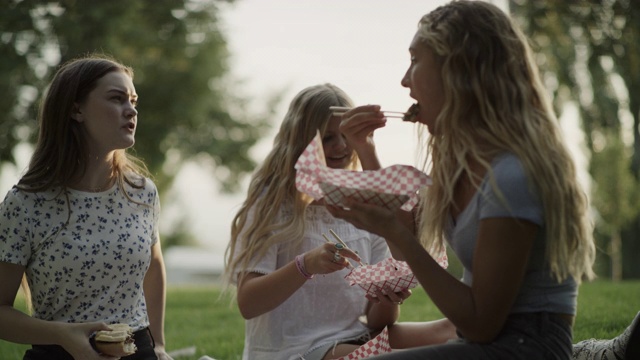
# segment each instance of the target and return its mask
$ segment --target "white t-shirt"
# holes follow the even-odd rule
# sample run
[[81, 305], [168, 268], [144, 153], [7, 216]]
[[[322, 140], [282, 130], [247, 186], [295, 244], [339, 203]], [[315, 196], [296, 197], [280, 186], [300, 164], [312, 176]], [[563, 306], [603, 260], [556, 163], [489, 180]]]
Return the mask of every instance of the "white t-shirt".
[[[0, 205], [0, 261], [25, 266], [32, 297], [35, 318], [52, 321], [77, 322], [103, 321], [109, 323], [124, 322], [136, 330], [149, 326], [142, 284], [150, 262], [152, 245], [158, 241], [158, 219], [160, 207], [157, 190], [153, 182], [147, 179], [144, 189], [135, 189], [125, 184], [131, 199], [146, 205], [136, 204], [128, 200], [117, 185], [102, 193], [91, 193], [68, 190], [71, 214], [64, 193], [57, 196], [59, 188], [37, 193], [24, 192], [13, 187]], [[69, 224], [64, 226], [69, 217]]]
[[[367, 301], [364, 291], [358, 285], [351, 286], [344, 277], [350, 272], [349, 268], [329, 274], [319, 275], [308, 281], [281, 305], [269, 312], [246, 321], [243, 359], [260, 360], [287, 359], [300, 359], [303, 354], [325, 344], [348, 339], [355, 339], [369, 331], [358, 318], [364, 314]], [[363, 262], [371, 264], [377, 263], [389, 257], [389, 250], [384, 239], [359, 229], [344, 220], [335, 218], [322, 206], [308, 206], [305, 216], [306, 230], [300, 248], [288, 249], [288, 244], [281, 244], [268, 249], [267, 254], [253, 266], [245, 271], [268, 274], [293, 261], [297, 255], [313, 249], [327, 242], [321, 234], [325, 234], [331, 239], [330, 229], [334, 230], [351, 249], [357, 251]]]

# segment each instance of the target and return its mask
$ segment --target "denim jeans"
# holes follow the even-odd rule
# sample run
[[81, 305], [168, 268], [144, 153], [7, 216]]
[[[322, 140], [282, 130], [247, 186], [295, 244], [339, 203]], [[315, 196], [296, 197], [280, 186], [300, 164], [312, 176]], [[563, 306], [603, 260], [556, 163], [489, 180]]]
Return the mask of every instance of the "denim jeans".
[[[148, 328], [147, 328], [134, 332], [134, 338], [137, 349], [135, 354], [121, 358], [121, 360], [158, 360], [154, 350], [155, 344], [153, 338]], [[72, 356], [60, 346], [56, 345], [33, 345], [31, 349], [27, 350], [22, 360], [74, 360]]]
[[404, 350], [400, 350], [370, 358], [377, 360], [445, 360], [461, 359], [469, 360], [570, 360], [572, 353], [572, 327], [564, 320], [552, 314], [542, 312], [540, 313], [531, 313], [513, 314], [509, 316], [502, 331], [493, 342], [484, 344], [474, 343], [461, 339], [441, 345], [434, 345]]

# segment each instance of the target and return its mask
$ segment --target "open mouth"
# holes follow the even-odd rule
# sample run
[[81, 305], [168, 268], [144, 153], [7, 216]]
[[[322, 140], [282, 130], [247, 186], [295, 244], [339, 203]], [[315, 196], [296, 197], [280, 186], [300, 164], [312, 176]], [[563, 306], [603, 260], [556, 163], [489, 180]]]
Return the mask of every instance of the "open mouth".
[[417, 103], [413, 103], [406, 112], [403, 117], [403, 121], [413, 122], [417, 122], [417, 116], [420, 110], [420, 105]]

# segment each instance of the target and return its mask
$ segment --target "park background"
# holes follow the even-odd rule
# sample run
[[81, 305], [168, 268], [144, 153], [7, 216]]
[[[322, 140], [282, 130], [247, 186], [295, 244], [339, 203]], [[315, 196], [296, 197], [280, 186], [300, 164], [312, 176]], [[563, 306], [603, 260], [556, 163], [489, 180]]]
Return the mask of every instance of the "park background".
[[[409, 63], [408, 46], [420, 17], [445, 1], [437, 0], [250, 0], [225, 1], [203, 0], [161, 1], [10, 1], [0, 16], [0, 93], [0, 193], [6, 193], [26, 167], [37, 129], [36, 112], [42, 92], [59, 63], [89, 52], [107, 53], [136, 68], [135, 84], [141, 100], [135, 153], [148, 163], [162, 194], [162, 236], [171, 283], [208, 282], [221, 270], [231, 220], [242, 201], [250, 173], [269, 150], [275, 132], [292, 96], [306, 86], [327, 82], [341, 86], [357, 104], [376, 103], [390, 110], [403, 111], [413, 102], [399, 82]], [[640, 79], [638, 41], [640, 9], [626, 1], [547, 2], [516, 0], [494, 2], [514, 15], [531, 38], [544, 79], [553, 99], [584, 183], [592, 200], [598, 247], [598, 275], [616, 280], [640, 277], [640, 225], [640, 161], [639, 108]], [[391, 120], [375, 137], [383, 165], [399, 164], [418, 165], [416, 125]]]
[[[435, 0], [117, 0], [101, 1], [79, 0], [6, 0], [0, 13], [0, 187], [2, 195], [16, 182], [27, 164], [37, 129], [36, 110], [44, 89], [59, 63], [92, 51], [109, 54], [136, 69], [135, 86], [140, 96], [139, 123], [134, 152], [148, 163], [162, 194], [162, 237], [170, 283], [167, 308], [167, 342], [170, 350], [194, 349], [188, 360], [207, 354], [220, 359], [238, 359], [242, 348], [243, 322], [229, 294], [223, 295], [217, 285], [231, 220], [242, 202], [250, 173], [266, 154], [291, 98], [304, 87], [329, 81], [343, 88], [357, 104], [376, 103], [389, 110], [403, 111], [413, 102], [399, 82], [409, 63], [408, 46], [420, 17], [445, 1]], [[559, 1], [507, 0], [494, 2], [512, 14], [530, 37], [544, 78], [592, 202], [598, 248], [597, 265], [598, 280], [582, 287], [575, 339], [616, 336], [640, 308], [640, 196], [640, 95], [640, 8], [632, 1]], [[416, 127], [392, 120], [375, 134], [382, 163], [418, 165]], [[417, 290], [403, 307], [402, 321], [416, 321], [439, 317], [439, 313], [423, 292]], [[0, 342], [0, 359], [18, 359], [26, 347]], [[20, 296], [16, 306], [24, 307]], [[452, 271], [459, 271], [454, 260]]]

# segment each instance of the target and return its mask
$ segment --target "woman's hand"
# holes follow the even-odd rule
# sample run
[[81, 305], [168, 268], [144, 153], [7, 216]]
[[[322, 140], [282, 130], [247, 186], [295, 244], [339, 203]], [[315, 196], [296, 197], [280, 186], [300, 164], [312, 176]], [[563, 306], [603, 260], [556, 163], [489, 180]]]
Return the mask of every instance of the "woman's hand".
[[357, 149], [361, 146], [366, 146], [373, 145], [373, 131], [386, 125], [386, 119], [384, 115], [380, 110], [380, 105], [365, 105], [357, 107], [351, 109], [342, 115], [342, 120], [340, 124], [340, 131], [347, 139], [352, 148]]
[[[345, 203], [349, 210], [333, 205], [327, 205], [328, 211], [335, 217], [341, 218], [349, 222], [358, 228], [380, 236], [386, 239], [389, 243], [394, 243], [404, 236], [397, 236], [405, 231], [411, 231], [402, 222], [395, 212], [383, 207], [371, 204], [354, 201], [353, 199], [345, 199]], [[410, 238], [413, 235], [409, 234]]]
[[376, 170], [381, 168], [380, 162], [377, 155], [373, 138], [374, 130], [386, 126], [386, 120], [378, 105], [366, 105], [364, 106], [356, 107], [343, 114], [340, 126], [340, 131], [344, 136], [350, 147], [355, 150], [359, 157], [364, 170]]
[[387, 288], [376, 291], [376, 296], [366, 295], [369, 302], [368, 308], [366, 312], [367, 318], [367, 325], [373, 329], [381, 329], [397, 322], [400, 312], [400, 305], [411, 295], [411, 291], [407, 289], [397, 292], [393, 292], [391, 288], [387, 287]]
[[330, 243], [328, 242], [310, 251], [306, 252], [304, 256], [305, 268], [310, 274], [326, 274], [341, 270], [352, 265], [347, 258], [351, 259], [357, 262], [361, 261], [359, 255], [350, 250], [345, 248], [341, 243]]
[[366, 296], [368, 300], [372, 303], [378, 304], [395, 305], [399, 305], [403, 304], [404, 300], [411, 296], [412, 293], [410, 289], [404, 289], [398, 292], [393, 292], [389, 287], [383, 290], [385, 291], [380, 290], [380, 289], [376, 291], [376, 297], [368, 294]]
[[63, 329], [60, 333], [60, 340], [59, 344], [76, 359], [91, 360], [115, 360], [119, 358], [99, 354], [90, 344], [90, 336], [94, 333], [101, 330], [110, 330], [109, 326], [105, 323], [99, 322], [95, 322], [91, 323], [74, 323], [64, 324]]

